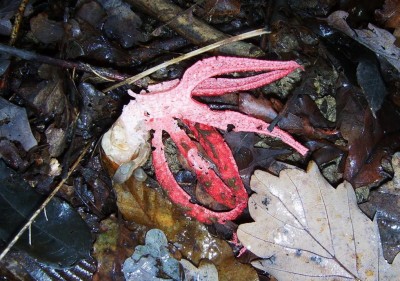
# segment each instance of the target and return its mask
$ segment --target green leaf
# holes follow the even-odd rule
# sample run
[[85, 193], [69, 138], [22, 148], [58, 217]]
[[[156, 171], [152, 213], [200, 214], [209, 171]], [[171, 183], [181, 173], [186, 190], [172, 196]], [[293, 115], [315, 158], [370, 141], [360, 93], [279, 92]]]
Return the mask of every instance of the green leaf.
[[[42, 212], [31, 226], [31, 245], [29, 242], [29, 231], [26, 231], [20, 238], [16, 244], [17, 248], [25, 251], [40, 262], [50, 266], [63, 268], [71, 266], [83, 258], [89, 257], [92, 241], [90, 230], [78, 213], [68, 204], [54, 197], [45, 208], [46, 215]], [[14, 236], [44, 200], [44, 196], [38, 194], [23, 180], [2, 162], [0, 162], [0, 241], [5, 243], [12, 239]]]

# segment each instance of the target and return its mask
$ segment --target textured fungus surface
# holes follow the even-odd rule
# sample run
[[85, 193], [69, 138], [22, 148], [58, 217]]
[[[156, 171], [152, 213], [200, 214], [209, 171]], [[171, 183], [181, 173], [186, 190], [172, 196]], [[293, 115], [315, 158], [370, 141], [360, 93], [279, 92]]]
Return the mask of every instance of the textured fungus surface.
[[[118, 149], [107, 155], [114, 159], [122, 158], [118, 164], [123, 164], [142, 148], [146, 148], [150, 130], [155, 131], [151, 143], [153, 147], [153, 163], [158, 181], [167, 192], [172, 201], [185, 209], [185, 213], [205, 223], [210, 223], [216, 221], [223, 223], [227, 220], [234, 220], [246, 207], [248, 197], [238, 172], [237, 167], [231, 152], [216, 128], [225, 130], [229, 127], [236, 131], [253, 132], [279, 138], [303, 155], [307, 154], [307, 149], [295, 140], [287, 133], [276, 127], [271, 132], [267, 130], [269, 124], [258, 119], [233, 111], [213, 111], [206, 105], [194, 100], [192, 96], [216, 96], [236, 91], [250, 90], [273, 82], [285, 76], [300, 67], [295, 61], [282, 62], [230, 57], [212, 57], [198, 62], [186, 70], [181, 80], [174, 80], [150, 86], [147, 92], [136, 94], [129, 90], [130, 95], [135, 98], [124, 108], [123, 114], [117, 122], [119, 133], [118, 140], [126, 155], [120, 158]], [[167, 132], [176, 145], [179, 152], [186, 160], [192, 172], [196, 174], [197, 179], [207, 193], [217, 202], [227, 207], [228, 211], [217, 212], [200, 205], [193, 203], [190, 197], [177, 183], [167, 164], [162, 137], [163, 131]], [[219, 75], [228, 74], [235, 72], [251, 72], [262, 73], [243, 78], [211, 78]], [[189, 129], [198, 141], [194, 142], [178, 124], [178, 118]], [[141, 163], [137, 163], [128, 167], [133, 168]], [[121, 133], [121, 127], [126, 131]], [[113, 132], [108, 132], [110, 138]], [[128, 147], [134, 143], [135, 147]]]

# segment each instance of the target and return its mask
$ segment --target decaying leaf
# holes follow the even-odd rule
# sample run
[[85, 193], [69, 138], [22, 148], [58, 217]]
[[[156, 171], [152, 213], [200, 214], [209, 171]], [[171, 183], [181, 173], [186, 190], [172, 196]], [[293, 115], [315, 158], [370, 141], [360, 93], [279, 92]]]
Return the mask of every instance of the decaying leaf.
[[360, 204], [360, 208], [370, 217], [372, 217], [377, 213], [377, 220], [380, 232], [385, 259], [387, 259], [390, 263], [400, 251], [400, 152], [396, 152], [392, 158], [392, 165], [394, 172], [392, 180], [384, 184], [378, 188], [371, 191], [367, 202]]
[[255, 144], [261, 139], [253, 133], [241, 132], [225, 132], [224, 138], [230, 147], [233, 155], [238, 166], [240, 176], [243, 181], [246, 188], [249, 188], [250, 184], [250, 179], [253, 172], [256, 168], [261, 168], [266, 169], [275, 161], [274, 158], [280, 156], [287, 154], [290, 152], [288, 149], [276, 149], [272, 148], [268, 149], [260, 147], [255, 147]]
[[204, 225], [183, 215], [182, 211], [169, 201], [160, 188], [151, 188], [147, 186], [145, 182], [139, 182], [132, 177], [122, 184], [114, 184], [114, 188], [117, 195], [117, 201], [118, 207], [123, 216], [126, 220], [135, 222], [151, 228], [158, 228], [164, 232], [169, 242], [175, 245], [185, 259], [190, 260], [193, 264], [198, 265], [202, 259], [209, 259], [214, 263], [218, 271], [219, 280], [259, 280], [254, 269], [247, 265], [239, 263], [234, 257], [231, 249], [227, 242], [210, 234]]
[[27, 151], [38, 144], [32, 133], [30, 127], [25, 109], [17, 106], [13, 104], [2, 98], [0, 98], [0, 137], [6, 138], [11, 141], [16, 141], [20, 142], [23, 148]]
[[93, 258], [82, 260], [74, 266], [69, 268], [59, 269], [43, 265], [23, 251], [10, 251], [0, 262], [0, 276], [5, 280], [31, 281], [36, 280], [52, 280], [73, 281], [77, 280], [82, 281], [93, 281], [93, 273], [97, 271], [96, 262]]
[[48, 19], [48, 15], [45, 13], [41, 13], [30, 20], [31, 31], [38, 40], [46, 44], [53, 43], [60, 41], [64, 35], [64, 31], [62, 23], [51, 20]]
[[388, 31], [384, 29], [379, 28], [372, 24], [368, 24], [368, 29], [354, 29], [349, 26], [346, 21], [348, 13], [344, 11], [335, 11], [327, 18], [328, 24], [338, 29], [365, 46], [373, 51], [378, 55], [384, 58], [394, 67], [398, 70], [400, 70], [400, 48], [394, 45], [396, 38]]
[[132, 254], [132, 248], [138, 244], [137, 237], [132, 235], [130, 230], [124, 225], [122, 220], [118, 220], [113, 216], [101, 221], [100, 226], [100, 232], [93, 246], [93, 256], [97, 262], [97, 270], [93, 277], [93, 281], [102, 281], [123, 280], [122, 265], [126, 258]]
[[249, 200], [250, 213], [256, 222], [240, 225], [238, 231], [238, 237], [245, 247], [261, 258], [252, 262], [253, 266], [268, 272], [280, 280], [400, 280], [400, 256], [396, 257], [392, 265], [388, 264], [383, 257], [378, 228], [376, 222], [371, 220], [361, 212], [356, 203], [355, 194], [351, 185], [346, 182], [334, 189], [321, 175], [316, 164], [311, 162], [306, 172], [295, 169], [282, 170], [279, 177], [274, 176], [262, 171], [256, 171], [252, 178], [251, 185], [255, 193]]
[[344, 175], [344, 179], [348, 181], [356, 188], [363, 186], [375, 186], [388, 177], [381, 164], [384, 158], [389, 158], [391, 154], [398, 150], [400, 146], [399, 130], [400, 128], [400, 118], [395, 107], [385, 103], [375, 119], [363, 100], [359, 98], [360, 95], [354, 87], [343, 87], [337, 91], [337, 125], [343, 137], [348, 143], [348, 154], [345, 165]]
[[[145, 280], [151, 281], [174, 280], [182, 280], [189, 281], [193, 280], [200, 281], [207, 281], [209, 280], [218, 281], [218, 271], [211, 261], [202, 260], [198, 268], [189, 261], [185, 259], [178, 260], [173, 257], [168, 248], [168, 241], [164, 233], [158, 229], [152, 229], [147, 232], [145, 240], [145, 245], [138, 245], [131, 257], [126, 259], [123, 266], [123, 271], [126, 281]], [[159, 278], [159, 276], [163, 276], [165, 278]]]
[[[46, 212], [38, 216], [31, 226], [30, 233], [25, 231], [16, 244], [16, 248], [26, 251], [30, 255], [39, 261], [49, 266], [63, 268], [71, 267], [79, 261], [90, 256], [90, 250], [92, 243], [92, 238], [89, 228], [77, 212], [68, 204], [54, 197], [46, 207]], [[15, 234], [44, 200], [42, 196], [37, 193], [17, 174], [0, 162], [0, 181], [2, 184], [0, 190], [0, 242], [5, 243], [11, 240]]]
[[[397, 0], [385, 0], [385, 2], [381, 10], [376, 10], [375, 13], [379, 21], [384, 24], [386, 28], [393, 28], [397, 30], [397, 33], [400, 28], [400, 2]], [[398, 33], [397, 36], [395, 37], [398, 37]], [[396, 30], [395, 33], [396, 35]]]

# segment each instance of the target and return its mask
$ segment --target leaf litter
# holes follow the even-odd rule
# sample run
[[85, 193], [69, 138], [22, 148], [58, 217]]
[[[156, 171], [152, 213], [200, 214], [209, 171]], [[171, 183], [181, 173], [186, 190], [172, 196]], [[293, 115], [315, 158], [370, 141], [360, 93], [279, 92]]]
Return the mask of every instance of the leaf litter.
[[255, 193], [249, 198], [249, 205], [250, 213], [255, 222], [240, 225], [238, 231], [238, 237], [245, 247], [260, 258], [253, 261], [252, 265], [271, 274], [280, 280], [397, 280], [400, 276], [400, 254], [395, 258], [392, 264], [388, 264], [384, 258], [376, 218], [373, 222], [359, 209], [353, 188], [348, 182], [342, 183], [335, 189], [324, 179], [315, 163], [310, 162], [306, 172], [296, 169], [287, 169], [282, 171], [278, 177], [259, 170], [254, 173], [251, 182], [252, 189]]
[[[283, 125], [311, 150], [310, 156], [326, 171], [330, 170], [338, 177], [329, 177], [332, 182], [341, 182], [343, 173], [360, 190], [370, 191], [368, 215], [372, 218], [375, 210], [381, 208], [383, 216], [376, 217], [381, 233], [386, 258], [393, 260], [398, 250], [396, 233], [387, 229], [394, 228], [399, 220], [390, 208], [399, 205], [392, 193], [381, 193], [379, 185], [390, 177], [390, 156], [400, 147], [396, 132], [397, 108], [385, 105], [388, 101], [399, 107], [398, 75], [384, 59], [373, 64], [374, 69], [360, 69], [357, 76], [357, 64], [342, 41], [343, 37], [335, 37], [328, 49], [324, 39], [309, 30], [308, 20], [319, 25], [320, 32], [331, 33], [316, 17], [326, 17], [337, 9], [351, 13], [346, 23], [356, 32], [376, 32], [375, 46], [389, 50], [398, 45], [398, 6], [396, 1], [337, 3], [333, 1], [290, 1], [283, 7], [280, 2], [261, 3], [230, 1], [211, 1], [188, 3], [189, 7], [176, 0], [161, 24], [156, 20], [166, 1], [156, 0], [145, 7], [142, 0], [122, 1], [53, 2], [37, 1], [26, 9], [20, 31], [15, 50], [20, 51], [19, 47], [60, 59], [56, 63], [57, 67], [48, 73], [58, 74], [61, 69], [75, 69], [63, 71], [61, 77], [36, 75], [42, 71], [39, 64], [30, 61], [26, 53], [21, 53], [23, 60], [10, 60], [7, 52], [2, 55], [2, 96], [15, 104], [26, 108], [31, 131], [39, 145], [26, 152], [17, 141], [1, 139], [1, 157], [12, 167], [23, 173], [25, 179], [40, 192], [49, 192], [53, 181], [59, 179], [52, 163], [59, 163], [60, 171], [65, 170], [84, 142], [98, 142], [99, 137], [115, 119], [128, 97], [124, 89], [102, 95], [99, 91], [110, 85], [104, 77], [120, 80], [180, 53], [191, 51], [194, 45], [201, 46], [214, 41], [214, 34], [221, 38], [267, 23], [271, 28], [271, 34], [221, 48], [215, 52], [220, 55], [225, 50], [239, 56], [267, 55], [262, 59], [295, 60], [303, 65], [307, 71], [294, 78], [285, 79], [251, 93], [237, 94], [257, 97], [256, 103], [263, 106], [257, 110], [238, 108], [249, 114], [263, 112], [273, 118], [277, 114]], [[96, 237], [98, 233], [98, 222], [116, 211], [109, 181], [101, 169], [83, 165], [83, 170], [78, 171], [63, 187], [59, 195], [80, 211]], [[360, 118], [357, 107], [352, 108], [354, 115], [349, 115], [347, 126], [340, 127], [336, 121], [335, 104], [346, 100], [337, 92], [349, 86], [368, 88], [369, 79], [382, 75], [387, 96], [380, 95], [381, 90], [375, 90], [372, 97], [380, 98], [374, 110], [379, 123], [370, 118]], [[43, 268], [31, 261], [24, 267], [25, 258], [19, 253], [11, 253], [2, 262], [1, 273], [17, 272], [11, 264], [31, 269], [23, 271], [31, 277], [38, 273], [51, 279], [56, 273], [50, 269], [44, 273]], [[6, 36], [10, 34], [16, 7], [12, 1], [3, 1], [0, 13], [0, 33]], [[238, 221], [223, 225], [214, 224], [207, 229], [212, 234], [222, 240], [230, 239]], [[109, 4], [122, 7], [125, 3], [132, 4], [124, 17], [116, 18]], [[232, 267], [217, 265], [222, 280], [226, 271], [233, 273], [244, 270], [230, 259]], [[192, 61], [183, 65], [171, 66], [165, 71], [176, 76]], [[284, 160], [302, 167], [307, 160], [291, 155]], [[133, 221], [141, 222], [148, 214], [133, 208]], [[365, 101], [359, 97], [358, 91], [347, 91], [347, 95], [364, 105]], [[155, 173], [148, 161], [143, 169], [149, 174], [147, 185]], [[282, 103], [271, 111], [264, 98]], [[196, 23], [205, 37], [197, 37], [192, 25], [184, 22]], [[157, 85], [159, 77], [153, 76], [140, 83], [142, 87], [148, 82]], [[297, 109], [292, 97], [306, 97]], [[136, 198], [146, 206], [146, 199], [128, 188]], [[113, 266], [103, 272], [102, 278], [111, 278]], [[255, 150], [250, 143], [245, 145], [256, 157], [261, 150]], [[330, 123], [319, 118], [318, 110], [329, 117]], [[159, 226], [172, 221], [160, 215]], [[355, 48], [357, 54], [364, 55], [366, 48]], [[74, 58], [78, 63], [65, 62], [62, 58]], [[257, 164], [267, 170], [268, 160]], [[90, 275], [96, 270], [93, 263], [87, 271]], [[356, 139], [355, 134], [361, 131], [364, 138]], [[370, 22], [378, 28], [366, 30]], [[45, 36], [53, 30], [57, 37]], [[175, 241], [167, 230], [168, 241]], [[31, 19], [36, 21], [35, 26], [28, 26]], [[188, 172], [183, 164], [179, 172]], [[374, 135], [377, 128], [385, 133]], [[202, 263], [195, 258], [195, 267]], [[67, 269], [61, 276], [70, 276]], [[394, 35], [385, 34], [383, 27]], [[98, 64], [106, 67], [99, 72]], [[334, 135], [326, 134], [333, 130], [337, 130]], [[144, 58], [152, 64], [143, 64]], [[252, 167], [245, 172], [250, 176]], [[267, 274], [259, 271], [260, 278]], [[361, 117], [367, 115], [362, 108]], [[269, 149], [261, 148], [266, 155]], [[319, 102], [315, 112], [314, 102]], [[177, 36], [169, 26], [181, 35]], [[230, 253], [229, 247], [222, 252]], [[385, 37], [387, 41], [376, 42]], [[341, 135], [351, 136], [345, 140]], [[124, 217], [130, 217], [126, 210]], [[91, 277], [79, 275], [82, 279]]]

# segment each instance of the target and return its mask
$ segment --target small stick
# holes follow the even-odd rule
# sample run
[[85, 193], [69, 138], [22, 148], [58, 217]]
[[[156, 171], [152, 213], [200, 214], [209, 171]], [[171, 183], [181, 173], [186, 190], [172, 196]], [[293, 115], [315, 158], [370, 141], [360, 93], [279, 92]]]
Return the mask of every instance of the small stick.
[[18, 8], [18, 10], [15, 16], [15, 18], [13, 26], [11, 33], [10, 42], [9, 40], [9, 45], [12, 46], [14, 45], [18, 37], [18, 35], [22, 21], [26, 7], [29, 1], [30, 0], [22, 0]]
[[105, 89], [103, 92], [108, 92], [122, 86], [133, 83], [155, 72], [160, 69], [198, 55], [227, 44], [238, 41], [265, 34], [270, 32], [262, 28], [228, 38], [206, 46], [178, 57], [165, 62], [149, 69], [123, 81]]
[[129, 75], [119, 73], [114, 70], [110, 70], [106, 68], [91, 66], [88, 64], [77, 62], [68, 61], [37, 54], [29, 51], [18, 49], [17, 48], [2, 44], [0, 44], [0, 52], [15, 56], [25, 60], [32, 61], [54, 65], [70, 69], [76, 69], [87, 72], [93, 73], [97, 76], [101, 76], [105, 77], [109, 79], [120, 81], [128, 78]]
[[29, 219], [15, 236], [7, 245], [5, 249], [1, 252], [0, 257], [0, 261], [1, 261], [22, 235], [31, 225], [36, 218], [47, 205], [60, 189], [76, 168], [86, 154], [90, 146], [90, 144], [88, 144], [78, 158], [74, 163], [68, 173], [59, 183], [55, 188], [48, 196], [38, 209], [33, 213]]

